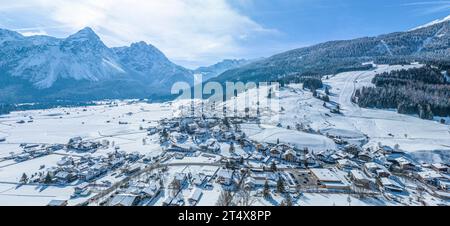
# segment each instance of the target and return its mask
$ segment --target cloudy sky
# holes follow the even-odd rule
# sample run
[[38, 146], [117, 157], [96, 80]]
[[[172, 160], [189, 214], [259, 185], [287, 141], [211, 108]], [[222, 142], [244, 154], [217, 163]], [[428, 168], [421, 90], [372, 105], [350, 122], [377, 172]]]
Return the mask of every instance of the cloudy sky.
[[173, 61], [189, 68], [211, 64], [225, 58], [255, 58], [269, 56], [276, 53], [325, 41], [376, 35], [389, 32], [407, 30], [450, 14], [450, 0], [424, 0], [94, 0], [0, 0], [0, 27], [17, 31], [25, 35], [49, 35], [59, 37], [65, 37], [87, 26], [91, 26], [108, 46], [121, 46], [142, 40], [151, 43], [160, 49]]

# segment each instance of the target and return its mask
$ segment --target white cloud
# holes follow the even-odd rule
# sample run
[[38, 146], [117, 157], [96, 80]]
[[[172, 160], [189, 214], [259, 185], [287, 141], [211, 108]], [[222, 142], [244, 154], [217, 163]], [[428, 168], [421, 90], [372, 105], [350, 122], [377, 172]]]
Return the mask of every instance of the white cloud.
[[402, 4], [404, 6], [412, 7], [416, 7], [419, 15], [426, 15], [431, 14], [448, 11], [450, 10], [450, 1], [421, 1], [417, 2], [414, 2]]
[[42, 30], [37, 30], [39, 31], [26, 31], [20, 32], [22, 35], [27, 36], [44, 35], [48, 35], [48, 33]]
[[[87, 26], [92, 27], [109, 46], [129, 45], [129, 43], [143, 40], [153, 44], [167, 54], [170, 58], [181, 62], [204, 63], [224, 57], [239, 56], [245, 42], [250, 37], [276, 33], [277, 31], [265, 28], [248, 17], [239, 13], [225, 0], [97, 0], [93, 1], [89, 0], [19, 0], [14, 3], [22, 7], [25, 3], [30, 9], [46, 12], [39, 15], [46, 15], [45, 20], [51, 20], [68, 34]], [[18, 18], [27, 16], [18, 14]]]

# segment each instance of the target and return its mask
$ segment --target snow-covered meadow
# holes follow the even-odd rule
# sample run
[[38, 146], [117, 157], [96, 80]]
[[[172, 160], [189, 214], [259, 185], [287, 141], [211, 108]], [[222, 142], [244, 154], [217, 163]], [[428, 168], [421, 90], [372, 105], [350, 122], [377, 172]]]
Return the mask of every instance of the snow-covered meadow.
[[[391, 146], [397, 145], [403, 150], [420, 159], [447, 163], [450, 150], [450, 126], [433, 121], [423, 120], [415, 116], [399, 114], [392, 110], [363, 109], [351, 102], [351, 96], [358, 87], [371, 85], [370, 81], [377, 73], [411, 67], [417, 67], [421, 65], [399, 66], [378, 65], [374, 70], [341, 73], [324, 80], [325, 84], [330, 87], [330, 101], [340, 105], [342, 114], [333, 114], [323, 101], [313, 97], [311, 92], [302, 89], [302, 84], [292, 84], [281, 89], [276, 99], [278, 105], [281, 109], [263, 109], [261, 113], [261, 124], [242, 124], [242, 129], [250, 140], [273, 143], [280, 142], [289, 144], [299, 149], [307, 148], [318, 152], [337, 148], [336, 144], [323, 134], [336, 134], [363, 144], [367, 147], [374, 147], [380, 144]], [[155, 126], [159, 119], [179, 116], [181, 107], [187, 107], [188, 102], [179, 101], [171, 103], [153, 104], [139, 102], [117, 101], [117, 104], [103, 104], [95, 106], [72, 108], [61, 108], [16, 112], [0, 117], [0, 137], [5, 137], [5, 141], [0, 141], [0, 205], [44, 205], [54, 199], [69, 199], [75, 185], [60, 187], [44, 187], [36, 185], [19, 185], [18, 182], [23, 173], [30, 175], [42, 168], [46, 169], [52, 166], [65, 155], [77, 157], [76, 153], [59, 152], [24, 162], [16, 162], [12, 160], [1, 160], [4, 157], [21, 152], [20, 144], [66, 144], [71, 138], [80, 136], [84, 139], [96, 141], [107, 140], [112, 142], [122, 150], [128, 152], [138, 152], [143, 155], [156, 156], [162, 153], [157, 136], [148, 136], [146, 130], [141, 127]], [[348, 205], [347, 195], [331, 194], [307, 194], [296, 201], [300, 205]], [[221, 190], [216, 186], [211, 190], [205, 191], [199, 205], [214, 205]], [[187, 157], [182, 160], [171, 160], [171, 163], [216, 163], [220, 158], [200, 156], [198, 157]], [[196, 166], [184, 167], [170, 167], [171, 173], [185, 170], [204, 171], [215, 171], [218, 167], [208, 166], [200, 167]], [[377, 200], [356, 200], [353, 196], [350, 202], [354, 205], [392, 205], [393, 203]], [[253, 109], [261, 99], [251, 99], [256, 97], [256, 90], [249, 90], [248, 93], [239, 93], [238, 98], [248, 98]], [[229, 157], [230, 153], [225, 152], [230, 148], [225, 144], [221, 144], [222, 156]], [[92, 154], [100, 156], [109, 153], [113, 149], [104, 149]], [[314, 132], [301, 132], [295, 129], [300, 124]], [[272, 205], [262, 199], [254, 205]], [[69, 204], [76, 204], [85, 200], [70, 200]], [[228, 101], [225, 106], [233, 106], [234, 102]], [[242, 149], [237, 148], [236, 153], [245, 153]], [[240, 113], [244, 115], [244, 109], [239, 109]]]

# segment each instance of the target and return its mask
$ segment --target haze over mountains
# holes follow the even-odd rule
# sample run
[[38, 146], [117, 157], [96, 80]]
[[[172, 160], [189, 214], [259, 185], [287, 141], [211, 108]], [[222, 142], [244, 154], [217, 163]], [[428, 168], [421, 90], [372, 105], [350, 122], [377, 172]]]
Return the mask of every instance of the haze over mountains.
[[197, 68], [194, 72], [198, 74], [202, 74], [203, 76], [203, 81], [206, 81], [219, 75], [228, 70], [240, 67], [250, 63], [254, 61], [243, 59], [227, 59], [207, 67], [201, 67]]
[[135, 43], [128, 47], [108, 48], [91, 28], [86, 28], [64, 39], [60, 39], [47, 36], [34, 36], [26, 37], [16, 32], [0, 29], [0, 102], [7, 103], [64, 100], [74, 100], [78, 101], [121, 98], [149, 98], [156, 99], [169, 94], [173, 83], [181, 81], [193, 84], [194, 74], [199, 73], [204, 76], [204, 80], [211, 79], [215, 81], [273, 81], [289, 75], [301, 75], [307, 73], [314, 73], [322, 75], [335, 73], [340, 71], [361, 69], [361, 64], [368, 61], [373, 61], [386, 63], [419, 61], [424, 60], [448, 60], [450, 53], [450, 17], [410, 31], [344, 41], [334, 41], [289, 51], [265, 59], [253, 61], [241, 60], [226, 60], [211, 66], [190, 70], [172, 63], [163, 53], [153, 46], [144, 42]]

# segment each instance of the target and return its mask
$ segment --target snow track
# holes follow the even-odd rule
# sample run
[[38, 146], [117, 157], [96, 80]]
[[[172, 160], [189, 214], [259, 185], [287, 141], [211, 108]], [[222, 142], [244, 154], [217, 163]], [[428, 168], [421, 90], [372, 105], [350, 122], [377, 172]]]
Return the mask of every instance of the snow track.
[[414, 116], [399, 114], [395, 111], [390, 110], [372, 109], [362, 109], [350, 100], [356, 90], [364, 86], [373, 86], [370, 82], [375, 75], [378, 73], [421, 66], [420, 65], [398, 66], [379, 65], [375, 70], [370, 71], [341, 73], [329, 80], [327, 84], [335, 88], [340, 90], [338, 98], [330, 97], [341, 105], [344, 116], [350, 125], [349, 126], [362, 133], [367, 135], [370, 139], [368, 146], [375, 146], [380, 142], [387, 145], [392, 145], [399, 144], [401, 148], [411, 152], [420, 151], [442, 149], [449, 150], [450, 138], [448, 131], [450, 129], [448, 125], [443, 125], [433, 121], [423, 120]]

